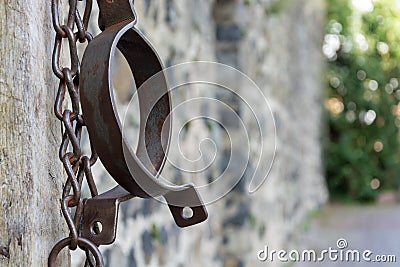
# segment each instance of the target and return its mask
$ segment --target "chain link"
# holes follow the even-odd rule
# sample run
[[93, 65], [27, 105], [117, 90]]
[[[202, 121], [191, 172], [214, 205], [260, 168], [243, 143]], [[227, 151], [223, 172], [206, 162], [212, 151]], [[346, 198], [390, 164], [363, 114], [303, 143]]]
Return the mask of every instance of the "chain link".
[[[81, 197], [82, 182], [86, 179], [92, 198], [98, 194], [97, 189], [92, 174], [91, 167], [97, 162], [97, 155], [91, 144], [91, 156], [83, 155], [81, 144], [81, 137], [82, 131], [85, 126], [84, 118], [80, 112], [79, 85], [79, 73], [80, 63], [77, 48], [77, 43], [90, 42], [93, 38], [91, 33], [87, 30], [92, 8], [92, 0], [86, 0], [84, 14], [82, 18], [78, 10], [78, 0], [69, 0], [69, 10], [66, 24], [61, 24], [59, 16], [60, 6], [60, 0], [52, 0], [52, 16], [53, 26], [56, 34], [52, 59], [52, 68], [55, 75], [59, 80], [59, 84], [54, 106], [55, 115], [61, 123], [63, 131], [62, 140], [59, 150], [59, 158], [67, 175], [67, 179], [63, 188], [61, 204], [61, 210], [69, 229], [69, 236], [60, 241], [53, 247], [48, 260], [48, 266], [51, 267], [55, 266], [57, 257], [61, 250], [68, 246], [71, 251], [79, 248], [85, 251], [86, 255], [86, 259], [85, 266], [104, 266], [102, 256], [97, 246], [91, 241], [80, 236], [80, 228], [83, 210], [83, 201]], [[68, 45], [70, 66], [61, 66], [60, 60], [64, 43]], [[69, 97], [70, 101], [67, 106], [66, 95]], [[95, 228], [94, 231], [100, 231]]]

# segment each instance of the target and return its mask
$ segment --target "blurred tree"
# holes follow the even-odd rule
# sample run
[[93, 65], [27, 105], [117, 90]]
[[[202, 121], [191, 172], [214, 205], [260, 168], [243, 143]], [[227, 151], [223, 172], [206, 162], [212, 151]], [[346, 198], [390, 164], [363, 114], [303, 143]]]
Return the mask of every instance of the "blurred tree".
[[326, 176], [332, 199], [352, 200], [364, 202], [374, 200], [380, 191], [386, 189], [396, 189], [400, 186], [399, 142], [400, 112], [400, 90], [399, 86], [400, 70], [400, 2], [395, 0], [328, 0], [328, 20], [324, 42], [323, 51], [329, 62], [326, 80], [328, 91], [328, 98], [325, 103], [329, 118], [329, 139], [326, 149]]

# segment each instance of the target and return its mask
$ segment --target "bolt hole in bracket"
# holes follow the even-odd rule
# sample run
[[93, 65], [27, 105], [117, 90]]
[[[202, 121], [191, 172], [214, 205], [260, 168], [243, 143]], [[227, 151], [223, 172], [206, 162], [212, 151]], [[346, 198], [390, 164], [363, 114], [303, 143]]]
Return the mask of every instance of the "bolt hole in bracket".
[[[81, 235], [98, 245], [114, 243], [115, 238], [119, 203], [134, 197], [148, 198], [161, 196], [165, 198], [175, 221], [178, 226], [185, 227], [199, 223], [207, 219], [207, 212], [193, 184], [174, 186], [161, 183], [157, 178], [166, 160], [166, 150], [169, 142], [171, 127], [169, 116], [171, 110], [170, 99], [166, 77], [162, 73], [163, 67], [157, 54], [143, 34], [135, 27], [136, 19], [132, 0], [97, 0], [100, 9], [99, 26], [103, 32], [91, 41], [86, 49], [81, 63], [80, 82], [80, 95], [83, 114], [90, 138], [93, 145], [107, 171], [119, 185], [112, 189], [98, 196], [85, 200], [82, 222]], [[140, 112], [140, 129], [138, 147], [136, 153], [132, 152], [122, 133], [121, 123], [116, 109], [112, 90], [111, 73], [111, 60], [116, 48], [120, 50], [128, 63], [135, 81], [138, 92]], [[157, 80], [145, 85], [146, 81], [157, 73]]]

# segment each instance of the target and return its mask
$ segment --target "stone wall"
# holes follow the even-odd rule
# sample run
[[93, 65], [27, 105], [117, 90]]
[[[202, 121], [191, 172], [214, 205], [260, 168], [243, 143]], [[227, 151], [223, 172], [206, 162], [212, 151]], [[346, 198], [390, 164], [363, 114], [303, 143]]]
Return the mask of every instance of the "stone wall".
[[[268, 245], [271, 249], [296, 248], [297, 237], [308, 214], [326, 201], [327, 195], [322, 174], [321, 133], [323, 60], [321, 54], [324, 11], [323, 1], [303, 0], [201, 0], [137, 0], [135, 4], [139, 19], [138, 25], [155, 46], [166, 66], [192, 61], [217, 61], [239, 69], [255, 81], [269, 101], [276, 123], [277, 137], [275, 161], [267, 180], [255, 194], [249, 195], [246, 191], [246, 175], [229, 195], [208, 206], [209, 218], [205, 223], [184, 229], [177, 228], [174, 223], [167, 207], [153, 200], [134, 199], [122, 204], [117, 239], [114, 245], [102, 248], [108, 266], [227, 266], [231, 267], [254, 266], [267, 266], [257, 260], [257, 251]], [[197, 184], [203, 184], [222, 170], [227, 152], [226, 137], [221, 129], [202, 122], [192, 122], [180, 143], [185, 153], [198, 153], [199, 141], [211, 136], [222, 155], [211, 170], [195, 176], [178, 172], [168, 163], [163, 173], [180, 181], [192, 180]], [[174, 99], [187, 99], [207, 94], [202, 88], [193, 87], [173, 95]], [[213, 96], [222, 99], [245, 118], [233, 94], [217, 94]], [[122, 109], [133, 92], [127, 89], [132, 85], [128, 82], [117, 90]], [[110, 186], [110, 179], [100, 167], [95, 176], [104, 181], [101, 187], [106, 188]], [[115, 81], [120, 81], [126, 72], [122, 67]], [[194, 105], [186, 113], [203, 107]], [[268, 150], [274, 149], [273, 144], [269, 144]], [[235, 126], [226, 126], [234, 131]], [[258, 147], [258, 142], [250, 145]], [[253, 161], [248, 166], [256, 166]], [[224, 122], [224, 115], [219, 118]], [[172, 157], [176, 150], [171, 150]], [[241, 142], [233, 138], [233, 142]]]

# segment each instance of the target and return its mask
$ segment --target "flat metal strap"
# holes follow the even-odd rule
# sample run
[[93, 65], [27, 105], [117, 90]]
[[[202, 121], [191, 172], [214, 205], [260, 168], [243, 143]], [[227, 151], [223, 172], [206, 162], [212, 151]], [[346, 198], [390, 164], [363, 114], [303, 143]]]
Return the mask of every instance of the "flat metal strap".
[[98, 246], [111, 244], [115, 241], [117, 228], [119, 205], [120, 203], [134, 197], [119, 185], [103, 194], [96, 196], [96, 197], [84, 200], [84, 206], [81, 230], [81, 236], [93, 242]]

